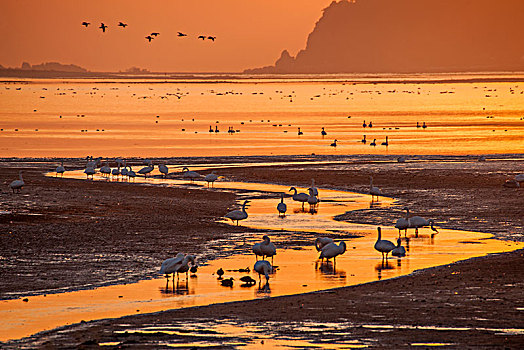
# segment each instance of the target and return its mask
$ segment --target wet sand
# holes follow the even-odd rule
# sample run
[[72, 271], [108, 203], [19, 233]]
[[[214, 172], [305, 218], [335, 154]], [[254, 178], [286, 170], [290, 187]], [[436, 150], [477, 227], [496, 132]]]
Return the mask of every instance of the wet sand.
[[[1, 216], [2, 258], [9, 263], [2, 265], [2, 299], [56, 291], [127, 282], [152, 276], [167, 252], [185, 251], [197, 253], [204, 242], [247, 230], [215, 222], [234, 202], [234, 194], [226, 193], [157, 187], [43, 178], [41, 164], [26, 170], [27, 186], [21, 195], [13, 196], [3, 186], [1, 210], [13, 212]], [[28, 346], [37, 346], [50, 341], [53, 346], [91, 344], [114, 338], [110, 330], [122, 323], [137, 325], [148, 323], [162, 324], [191, 317], [227, 317], [240, 323], [272, 320], [283, 323], [274, 331], [284, 337], [289, 329], [285, 324], [306, 319], [388, 325], [440, 325], [450, 327], [470, 325], [487, 328], [523, 328], [520, 307], [524, 306], [521, 293], [522, 251], [460, 263], [402, 278], [327, 292], [312, 294], [214, 306], [117, 320], [92, 322], [75, 327], [66, 333], [44, 333], [23, 342]], [[309, 185], [311, 177], [316, 177], [317, 186], [366, 191], [369, 173], [374, 173], [375, 183], [383, 192], [401, 199], [399, 206], [409, 204], [415, 214], [438, 218], [439, 226], [493, 232], [505, 237], [518, 238], [522, 233], [522, 191], [501, 187], [510, 172], [519, 172], [519, 166], [506, 161], [485, 162], [481, 169], [443, 164], [429, 169], [410, 169], [400, 166], [356, 164], [355, 169], [335, 170], [315, 166], [298, 171], [290, 167], [224, 169], [220, 174], [244, 180]], [[499, 335], [489, 331], [443, 331], [398, 329], [385, 333], [359, 326], [347, 331], [363, 339], [381, 339], [374, 346], [401, 346], [410, 342], [445, 342], [457, 344], [492, 347], [516, 347], [523, 342], [522, 335]], [[372, 210], [353, 212], [340, 219], [384, 224], [394, 222], [400, 211]], [[17, 169], [3, 162], [0, 172], [5, 185], [16, 177]], [[305, 336], [315, 340], [321, 336], [312, 332]], [[140, 343], [142, 337], [133, 335], [133, 341]], [[52, 169], [54, 165], [43, 164], [44, 169]], [[148, 335], [147, 342], [159, 340]]]

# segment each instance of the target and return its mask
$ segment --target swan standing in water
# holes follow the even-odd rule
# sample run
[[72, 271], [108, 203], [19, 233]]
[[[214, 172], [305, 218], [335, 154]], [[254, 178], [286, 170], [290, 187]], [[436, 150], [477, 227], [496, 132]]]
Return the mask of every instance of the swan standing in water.
[[384, 259], [384, 255], [385, 253], [385, 258], [387, 261], [387, 256], [392, 250], [396, 248], [396, 246], [391, 241], [387, 240], [382, 240], [381, 237], [381, 228], [379, 227], [377, 228], [378, 232], [378, 235], [377, 240], [374, 246], [375, 250], [376, 250], [382, 253], [383, 261]]
[[186, 279], [187, 281], [189, 269], [190, 271], [189, 262], [193, 263], [192, 264], [192, 266], [196, 266], [195, 259], [196, 258], [192, 255], [186, 255], [179, 266], [175, 269], [178, 277], [180, 273], [186, 273]]
[[438, 230], [432, 225], [434, 225], [434, 221], [433, 219], [427, 220], [419, 216], [414, 216], [408, 219], [409, 223], [409, 228], [415, 228], [415, 235], [418, 236], [418, 229], [426, 226], [430, 226], [431, 230], [432, 230], [436, 233], [438, 233]]
[[169, 171], [168, 167], [164, 164], [161, 164], [157, 167], [159, 168], [159, 172], [164, 175], [162, 176], [165, 178], [166, 178], [169, 172]]
[[113, 177], [116, 176], [118, 181], [118, 178], [120, 174], [120, 162], [116, 162], [119, 164], [117, 164], [118, 168], [116, 169], [112, 169], [111, 173]]
[[313, 191], [313, 195], [318, 197], [319, 194], [318, 189], [319, 188], [315, 187], [315, 181], [316, 180], [312, 179], [311, 178], [312, 182], [310, 189]]
[[129, 166], [129, 169], [127, 174], [128, 178], [132, 179], [130, 178], [132, 178], [134, 182], [136, 175], [137, 174], [133, 171], [131, 166]]
[[65, 172], [65, 169], [63, 165], [63, 161], [62, 160], [60, 167], [59, 165], [56, 169], [56, 176], [57, 178], [58, 174], [62, 175], [60, 176], [63, 177], [63, 173]]
[[196, 179], [201, 177], [202, 176], [198, 173], [194, 171], [190, 171], [188, 167], [184, 167], [182, 170], [183, 174], [183, 178], [188, 179], [192, 182]]
[[152, 162], [149, 162], [148, 166], [144, 167], [138, 171], [139, 174], [144, 175], [145, 179], [146, 178], [148, 177], [146, 176], [154, 170], [154, 164], [153, 166]]
[[102, 175], [108, 177], [111, 173], [111, 168], [109, 167], [107, 162], [106, 161], [105, 165], [100, 168], [100, 173], [104, 174]]
[[254, 271], [256, 271], [259, 275], [259, 283], [261, 279], [261, 275], [264, 275], [266, 279], [266, 283], [270, 282], [269, 281], [269, 275], [272, 271], [272, 267], [270, 263], [268, 261], [264, 260], [260, 260], [255, 263], [254, 267]]
[[273, 263], [273, 256], [276, 255], [276, 249], [275, 245], [271, 242], [269, 236], [265, 235], [263, 237], [263, 242], [261, 242], [260, 249], [262, 253], [262, 258], [271, 257], [271, 263]]
[[314, 211], [319, 202], [319, 199], [313, 193], [315, 192], [310, 188], [307, 190], [309, 191], [309, 195], [307, 201], [310, 206], [310, 211]]
[[25, 184], [23, 180], [22, 174], [22, 170], [20, 170], [19, 173], [19, 179], [17, 180], [12, 181], [10, 184], [10, 188], [12, 189], [13, 193], [15, 193], [15, 189], [17, 193], [20, 193], [22, 188]]
[[403, 210], [406, 210], [406, 217], [404, 218], [399, 218], [396, 223], [395, 226], [399, 231], [399, 237], [402, 229], [406, 232], [404, 233], [407, 234], [407, 230], [409, 227], [409, 208], [405, 206]]
[[159, 273], [161, 274], [165, 274], [167, 279], [169, 274], [173, 273], [173, 279], [174, 281], [174, 276], [178, 269], [180, 267], [185, 256], [183, 253], [179, 253], [175, 256], [177, 257], [167, 259], [162, 262], [161, 267]]
[[297, 193], [297, 191], [295, 187], [291, 187], [289, 191], [294, 191], [294, 193], [292, 197], [294, 201], [297, 201], [302, 203], [302, 209], [304, 209], [304, 203], [307, 202], [309, 195], [305, 193]]
[[315, 244], [316, 250], [320, 252], [324, 246], [334, 242], [335, 241], [331, 238], [327, 237], [317, 237], [315, 241]]
[[329, 259], [333, 258], [333, 262], [336, 263], [336, 256], [343, 254], [346, 250], [346, 245], [344, 241], [341, 241], [338, 246], [333, 242], [326, 245], [321, 249], [321, 253], [319, 257], [322, 261], [323, 263], [323, 259], [326, 258], [328, 262], [330, 260]]
[[373, 197], [376, 196], [378, 202], [378, 198], [381, 194], [380, 190], [378, 187], [374, 187], [373, 184], [373, 178], [374, 177], [370, 176], [370, 185], [369, 194], [373, 195], [372, 196], [372, 200], [373, 202]]
[[245, 209], [246, 204], [250, 201], [249, 200], [245, 200], [242, 206], [242, 208], [241, 210], [237, 210], [231, 211], [225, 215], [225, 217], [230, 219], [234, 222], [235, 221], [237, 221], [237, 227], [238, 225], [240, 220], [244, 220], [248, 218], [248, 215]]
[[281, 193], [281, 200], [277, 205], [277, 209], [279, 213], [279, 217], [285, 217], [285, 214], [287, 210], [287, 206], [284, 202], [284, 193]]
[[208, 183], [208, 189], [211, 182], [212, 186], [213, 188], [214, 186], [214, 182], [218, 179], [218, 175], [215, 174], [215, 171], [210, 172], [212, 173], [206, 175], [205, 177], [205, 181]]
[[392, 256], [400, 257], [404, 257], [406, 255], [406, 251], [404, 247], [401, 244], [401, 240], [400, 236], [397, 240], [397, 245], [391, 252]]
[[84, 172], [86, 175], [86, 176], [88, 180], [90, 175], [92, 180], [93, 178], [93, 177], [96, 172], [96, 170], [92, 167], [87, 167], [84, 171]]

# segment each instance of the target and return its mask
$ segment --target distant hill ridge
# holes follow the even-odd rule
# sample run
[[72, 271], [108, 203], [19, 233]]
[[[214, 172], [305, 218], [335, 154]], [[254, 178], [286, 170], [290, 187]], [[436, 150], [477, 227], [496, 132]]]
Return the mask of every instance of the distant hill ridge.
[[285, 49], [273, 66], [245, 70], [246, 73], [399, 73], [434, 72], [501, 71], [524, 71], [524, 0], [361, 0], [351, 1], [334, 1], [325, 10], [308, 38], [306, 47], [294, 57]]

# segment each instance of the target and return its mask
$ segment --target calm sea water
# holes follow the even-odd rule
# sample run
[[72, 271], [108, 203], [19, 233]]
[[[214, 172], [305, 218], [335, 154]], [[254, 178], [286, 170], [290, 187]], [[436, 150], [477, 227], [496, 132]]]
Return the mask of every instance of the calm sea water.
[[[132, 156], [155, 157], [188, 156], [323, 154], [464, 154], [521, 153], [524, 149], [524, 75], [462, 75], [371, 76], [309, 76], [286, 79], [268, 79], [208, 76], [189, 79], [61, 79], [5, 80], [0, 84], [0, 157], [37, 157]], [[487, 82], [451, 81], [455, 79], [479, 79], [500, 79]], [[372, 128], [362, 128], [363, 121], [374, 124]], [[417, 122], [421, 126], [425, 121], [427, 128], [416, 128]], [[504, 82], [508, 77], [521, 82]], [[360, 142], [366, 134], [367, 144]], [[321, 135], [322, 127], [327, 132], [326, 136]], [[383, 146], [387, 135], [389, 146]], [[369, 146], [375, 138], [377, 146]], [[330, 146], [337, 139], [337, 148]], [[436, 78], [446, 82], [435, 83]], [[236, 133], [227, 133], [231, 127]]]

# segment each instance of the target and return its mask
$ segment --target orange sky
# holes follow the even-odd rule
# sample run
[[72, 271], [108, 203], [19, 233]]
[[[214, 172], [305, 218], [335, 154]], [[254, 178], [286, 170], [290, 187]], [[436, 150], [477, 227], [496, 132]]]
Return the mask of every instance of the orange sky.
[[[35, 64], [52, 61], [77, 64], [93, 71], [117, 71], [136, 66], [154, 71], [189, 72], [234, 72], [249, 68], [273, 64], [283, 49], [287, 49], [293, 54], [305, 47], [307, 37], [320, 17], [322, 9], [328, 6], [332, 0], [163, 0], [153, 1], [123, 0], [91, 0], [87, 1], [59, 0], [2, 0], [0, 4], [0, 64], [9, 67], [20, 66], [23, 61]], [[202, 34], [218, 36], [216, 42], [196, 40], [196, 36]], [[150, 44], [144, 37], [154, 30], [161, 35]], [[110, 27], [104, 35], [98, 27], [102, 21]], [[130, 25], [124, 29], [116, 26], [119, 20]], [[177, 38], [176, 31], [188, 33], [189, 37]], [[87, 29], [80, 25], [83, 20], [93, 23]]]

